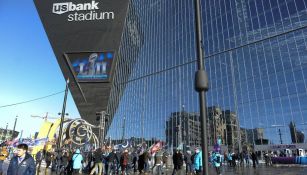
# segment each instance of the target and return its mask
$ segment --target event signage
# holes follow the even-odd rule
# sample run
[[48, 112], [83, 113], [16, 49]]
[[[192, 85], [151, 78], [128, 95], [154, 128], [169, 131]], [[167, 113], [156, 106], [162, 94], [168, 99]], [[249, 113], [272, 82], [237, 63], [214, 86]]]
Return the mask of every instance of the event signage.
[[101, 2], [97, 2], [94, 0], [88, 3], [77, 3], [69, 2], [53, 3], [52, 9], [52, 13], [59, 15], [63, 15], [68, 12], [67, 19], [69, 22], [80, 21], [84, 21], [105, 20], [112, 20], [116, 17], [114, 11], [104, 11], [100, 10]]
[[69, 53], [65, 54], [66, 58], [71, 70], [73, 73], [77, 81], [81, 82], [98, 81], [108, 81], [110, 77], [111, 70], [114, 57], [114, 52], [109, 51], [107, 52], [85, 52]]

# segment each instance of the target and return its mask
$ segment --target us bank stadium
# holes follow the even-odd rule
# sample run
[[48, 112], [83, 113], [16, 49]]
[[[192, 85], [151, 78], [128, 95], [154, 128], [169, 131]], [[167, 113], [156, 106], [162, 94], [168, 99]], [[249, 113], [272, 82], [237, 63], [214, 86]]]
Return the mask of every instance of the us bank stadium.
[[[196, 69], [196, 51], [194, 6], [193, 1], [181, 0], [97, 0], [93, 1], [79, 0], [64, 1], [60, 0], [35, 0], [35, 4], [56, 57], [65, 78], [72, 80], [69, 87], [82, 118], [93, 124], [97, 124], [96, 112], [107, 111], [105, 137], [115, 140], [137, 138], [143, 140], [162, 140], [170, 147], [176, 147], [181, 144], [192, 146], [200, 146], [200, 126], [198, 96], [194, 88], [194, 76]], [[298, 148], [307, 149], [305, 134], [307, 129], [307, 2], [303, 0], [202, 0], [202, 17], [203, 47], [205, 55], [205, 65], [209, 76], [210, 88], [207, 94], [207, 107], [208, 139], [209, 145], [213, 145], [217, 139], [221, 139], [223, 145], [229, 149], [246, 149], [253, 147], [260, 150], [280, 148]]]

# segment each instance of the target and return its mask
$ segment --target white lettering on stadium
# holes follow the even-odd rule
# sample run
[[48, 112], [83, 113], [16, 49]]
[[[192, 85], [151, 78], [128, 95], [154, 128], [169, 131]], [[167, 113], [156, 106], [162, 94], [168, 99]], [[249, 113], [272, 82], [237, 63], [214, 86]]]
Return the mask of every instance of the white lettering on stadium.
[[73, 14], [69, 14], [68, 17], [68, 21], [82, 21], [99, 20], [110, 19], [114, 19], [114, 12], [102, 12], [98, 13], [94, 11], [90, 11], [89, 13], [80, 13], [76, 12]]
[[[114, 12], [97, 12], [94, 10], [99, 10], [98, 6], [99, 2], [95, 2], [95, 0], [90, 3], [85, 3], [75, 4], [72, 2], [55, 3], [53, 4], [52, 13], [56, 14], [61, 15], [68, 12], [76, 12], [68, 14], [67, 19], [69, 22], [78, 21], [82, 21], [101, 20], [107, 20], [116, 18]], [[87, 12], [81, 12], [83, 11], [89, 11]]]

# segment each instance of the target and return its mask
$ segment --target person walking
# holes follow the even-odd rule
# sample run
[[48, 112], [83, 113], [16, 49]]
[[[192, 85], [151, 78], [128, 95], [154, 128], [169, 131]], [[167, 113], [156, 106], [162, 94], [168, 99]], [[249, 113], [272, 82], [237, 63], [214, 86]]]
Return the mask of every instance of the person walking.
[[257, 156], [255, 152], [253, 151], [251, 155], [252, 160], [253, 164], [253, 167], [256, 168]]
[[244, 156], [245, 162], [246, 162], [246, 166], [249, 166], [250, 162], [249, 159], [249, 155], [247, 151]]
[[8, 156], [9, 155], [7, 150], [5, 146], [4, 145], [1, 149], [0, 156], [0, 175], [4, 174], [3, 173], [3, 163], [4, 161]]
[[202, 171], [202, 153], [198, 148], [195, 150], [195, 154], [193, 163], [194, 169], [197, 175], [200, 175]]
[[64, 152], [62, 157], [61, 158], [62, 166], [60, 170], [60, 174], [64, 173], [62, 174], [68, 174], [68, 169], [69, 161], [69, 157], [68, 152]]
[[[162, 174], [163, 158], [163, 154], [161, 150], [160, 149], [155, 153], [154, 158], [154, 166], [152, 168], [153, 172], [152, 170], [153, 174], [163, 175]], [[153, 168], [156, 168], [156, 171], [154, 171], [155, 169]], [[157, 173], [154, 173], [155, 172]]]
[[179, 171], [179, 174], [181, 174], [181, 170], [183, 165], [183, 156], [179, 149], [176, 149], [176, 150], [173, 156], [173, 162], [174, 166], [173, 175], [176, 175]]
[[138, 158], [138, 168], [139, 174], [140, 174], [144, 173], [145, 163], [145, 157], [144, 153], [140, 153], [139, 157]]
[[128, 150], [126, 149], [121, 156], [120, 161], [120, 163], [122, 175], [125, 175], [126, 173], [128, 163], [129, 159]]
[[90, 173], [91, 175], [94, 174], [94, 173], [98, 167], [98, 175], [102, 175], [103, 173], [103, 168], [102, 157], [103, 151], [102, 153], [102, 148], [97, 148], [95, 152], [94, 153], [94, 160], [95, 164], [93, 168]]
[[73, 155], [72, 157], [73, 165], [73, 174], [79, 174], [80, 170], [82, 167], [83, 155], [82, 157], [80, 149], [77, 149]]
[[37, 152], [35, 156], [36, 164], [37, 171], [40, 172], [40, 169], [43, 158], [43, 151], [41, 150]]
[[45, 159], [46, 165], [45, 171], [47, 171], [48, 167], [51, 165], [52, 157], [52, 153], [51, 155], [50, 151], [47, 151], [45, 155]]
[[119, 160], [117, 158], [115, 149], [113, 149], [112, 152], [109, 153], [107, 157], [108, 165], [108, 171], [106, 171], [106, 174], [108, 175], [110, 171], [110, 174], [116, 174], [117, 170], [117, 165], [119, 162]]
[[221, 156], [219, 152], [213, 152], [212, 155], [211, 161], [216, 170], [217, 174], [220, 175], [221, 173], [220, 166], [221, 168]]
[[27, 153], [28, 149], [28, 145], [24, 144], [19, 144], [17, 147], [17, 155], [12, 158], [9, 165], [7, 172], [8, 175], [35, 175], [36, 173], [35, 163], [33, 157], [29, 154]]
[[144, 167], [144, 171], [146, 174], [149, 170], [149, 161], [151, 160], [151, 156], [148, 150], [145, 150], [144, 155], [144, 164], [145, 162]]
[[188, 150], [184, 155], [184, 159], [186, 166], [186, 175], [189, 175], [193, 173], [192, 166], [193, 168], [192, 155], [190, 150]]

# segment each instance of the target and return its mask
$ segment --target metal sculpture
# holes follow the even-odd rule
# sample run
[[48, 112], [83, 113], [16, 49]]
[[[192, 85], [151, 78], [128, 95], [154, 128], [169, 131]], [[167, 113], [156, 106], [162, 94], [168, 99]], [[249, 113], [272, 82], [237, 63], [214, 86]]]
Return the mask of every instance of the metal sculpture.
[[97, 148], [99, 144], [99, 141], [97, 137], [93, 131], [92, 128], [99, 128], [99, 126], [96, 126], [89, 123], [85, 120], [81, 119], [68, 119], [64, 121], [64, 130], [62, 138], [63, 138], [62, 141], [67, 142], [72, 142], [72, 143], [77, 145], [80, 146], [90, 143], [92, 144], [94, 148]]

